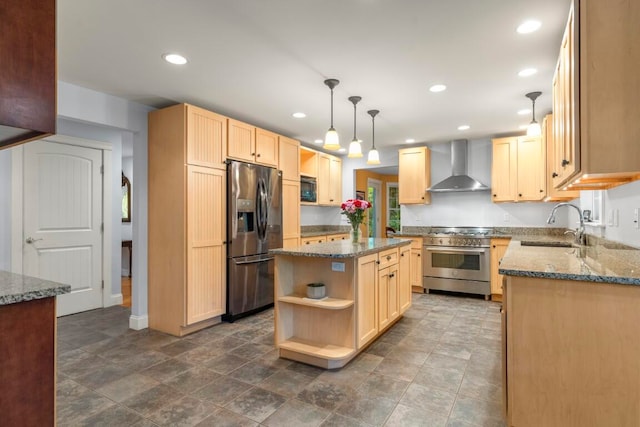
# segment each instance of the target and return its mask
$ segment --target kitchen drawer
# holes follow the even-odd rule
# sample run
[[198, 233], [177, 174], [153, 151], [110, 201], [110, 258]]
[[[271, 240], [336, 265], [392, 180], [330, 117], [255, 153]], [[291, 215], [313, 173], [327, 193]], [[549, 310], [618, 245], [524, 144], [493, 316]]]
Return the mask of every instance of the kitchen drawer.
[[379, 259], [379, 264], [378, 269], [382, 269], [387, 267], [398, 263], [399, 253], [398, 247], [393, 249], [390, 249], [382, 251], [379, 254], [378, 261]]
[[327, 240], [325, 235], [321, 235], [319, 236], [301, 238], [301, 244], [302, 246], [311, 244], [322, 243], [326, 242]]
[[331, 234], [326, 236], [326, 241], [329, 242], [342, 240], [346, 240], [350, 239], [350, 235], [347, 233], [343, 233], [345, 234]]
[[422, 250], [423, 242], [423, 238], [421, 237], [413, 237], [411, 239], [412, 241], [411, 245], [411, 249], [413, 249]]

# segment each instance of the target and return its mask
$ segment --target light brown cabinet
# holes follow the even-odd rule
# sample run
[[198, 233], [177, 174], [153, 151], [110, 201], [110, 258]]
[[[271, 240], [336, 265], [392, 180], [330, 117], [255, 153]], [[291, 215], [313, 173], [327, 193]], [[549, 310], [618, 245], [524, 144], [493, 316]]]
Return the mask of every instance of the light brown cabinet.
[[186, 104], [180, 104], [149, 113], [149, 215], [148, 224], [149, 326], [153, 329], [180, 336], [220, 322], [220, 316], [225, 313], [226, 269], [225, 237], [226, 233], [226, 182], [225, 165], [219, 160], [224, 150], [223, 128], [220, 116]]
[[491, 290], [492, 300], [497, 300], [501, 301], [503, 292], [502, 285], [503, 275], [499, 274], [499, 270], [500, 262], [504, 255], [510, 242], [511, 238], [492, 238], [491, 241], [490, 253], [491, 271], [491, 280], [490, 284]]
[[300, 147], [300, 175], [311, 177], [318, 177], [318, 158], [320, 153], [314, 150], [304, 147]]
[[377, 336], [379, 331], [378, 312], [379, 287], [378, 282], [379, 278], [378, 267], [378, 253], [359, 257], [357, 261], [358, 275], [358, 292], [357, 297], [359, 303], [357, 313], [357, 348], [362, 349]]
[[282, 179], [282, 225], [283, 247], [291, 247], [300, 245], [300, 206], [299, 202], [300, 194], [300, 182], [297, 180]]
[[410, 289], [415, 292], [422, 293], [424, 289], [423, 286], [423, 266], [422, 262], [423, 238], [412, 238], [410, 258], [411, 256], [410, 269]]
[[[286, 137], [280, 136], [278, 145], [279, 155], [279, 160], [278, 162], [279, 168], [282, 172], [282, 180], [289, 180], [300, 181], [300, 145], [299, 141]], [[298, 196], [298, 204], [299, 202], [299, 194]]]
[[254, 162], [260, 164], [276, 168], [279, 166], [279, 135], [256, 127], [255, 132], [255, 149]]
[[397, 248], [380, 252], [378, 256], [378, 327], [379, 331], [386, 329], [393, 321], [399, 317], [399, 292], [398, 285], [399, 267], [398, 263], [399, 253]]
[[428, 147], [414, 147], [399, 150], [399, 174], [398, 178], [399, 204], [429, 204], [431, 201], [431, 194], [425, 190], [431, 185], [430, 176], [430, 151]]
[[320, 236], [306, 237], [301, 237], [300, 240], [300, 244], [303, 245], [307, 245], [319, 243], [326, 243], [327, 241], [326, 235], [318, 235]]
[[398, 298], [399, 314], [402, 315], [411, 306], [412, 292], [411, 280], [413, 274], [411, 270], [411, 258], [412, 246], [405, 246], [400, 248], [399, 270], [398, 287]]
[[338, 157], [330, 155], [321, 152], [318, 157], [317, 195], [318, 205], [333, 206], [340, 206], [342, 202], [342, 160]]
[[0, 33], [0, 56], [3, 60], [2, 72], [0, 72], [0, 91], [2, 98], [0, 105], [0, 149], [6, 148], [56, 133], [57, 99], [56, 33], [56, 0], [2, 0], [2, 29]]
[[562, 42], [552, 88], [553, 92], [555, 161], [552, 169], [557, 175], [554, 180], [554, 187], [578, 190], [606, 189], [640, 178], [640, 128], [636, 120], [640, 115], [640, 106], [636, 95], [640, 90], [640, 49], [637, 42], [640, 38], [640, 27], [637, 23], [640, 12], [640, 1], [610, 3], [592, 0], [574, 0]]
[[227, 157], [251, 163], [255, 163], [277, 168], [279, 156], [278, 145], [279, 135], [233, 119], [228, 119]]
[[493, 139], [492, 184], [492, 202], [521, 201], [542, 201], [546, 194], [545, 172], [546, 168], [545, 148], [541, 137], [535, 137], [519, 136]]
[[544, 201], [566, 201], [578, 198], [580, 195], [579, 191], [573, 191], [554, 188], [554, 181], [557, 177], [557, 173], [553, 171], [557, 155], [555, 151], [553, 129], [554, 118], [553, 114], [547, 114], [543, 119], [541, 128], [542, 130], [543, 143], [546, 149], [546, 196]]

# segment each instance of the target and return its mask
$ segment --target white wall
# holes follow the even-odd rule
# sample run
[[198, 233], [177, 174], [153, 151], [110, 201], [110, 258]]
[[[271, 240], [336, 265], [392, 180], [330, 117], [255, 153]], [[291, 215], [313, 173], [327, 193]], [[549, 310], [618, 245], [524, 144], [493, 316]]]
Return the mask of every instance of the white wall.
[[11, 163], [11, 153], [10, 149], [0, 150], [0, 270], [11, 271], [11, 181], [11, 174], [12, 170]]
[[[640, 248], [640, 229], [636, 228], [633, 217], [634, 209], [640, 209], [640, 180], [626, 185], [610, 189], [605, 192], [604, 207], [606, 228], [604, 234], [605, 238], [624, 243]], [[617, 217], [617, 221], [612, 221], [612, 214]]]
[[[131, 197], [133, 200], [133, 193], [135, 188], [133, 180], [133, 156], [122, 157], [122, 170], [125, 176], [130, 181], [131, 187]], [[122, 276], [128, 276], [130, 271], [129, 258], [129, 248], [121, 248], [121, 272]], [[121, 240], [132, 240], [132, 222], [121, 222]], [[133, 211], [133, 206], [130, 207]]]
[[[428, 205], [405, 205], [401, 207], [401, 221], [403, 226], [462, 226], [545, 227], [548, 214], [556, 203], [491, 203], [491, 192], [474, 192], [432, 194], [432, 203]], [[490, 139], [469, 140], [468, 149], [468, 175], [491, 187], [492, 144]], [[431, 183], [435, 184], [451, 175], [451, 144], [429, 144], [431, 151]], [[366, 165], [366, 156], [359, 159], [343, 158], [343, 195], [345, 199], [355, 194], [353, 169], [372, 167]], [[380, 153], [382, 167], [398, 165], [397, 147]], [[556, 227], [566, 227], [568, 223], [566, 211], [558, 212]], [[306, 221], [312, 219], [303, 214], [303, 224], [307, 225]], [[313, 217], [318, 216], [315, 212], [309, 215]]]

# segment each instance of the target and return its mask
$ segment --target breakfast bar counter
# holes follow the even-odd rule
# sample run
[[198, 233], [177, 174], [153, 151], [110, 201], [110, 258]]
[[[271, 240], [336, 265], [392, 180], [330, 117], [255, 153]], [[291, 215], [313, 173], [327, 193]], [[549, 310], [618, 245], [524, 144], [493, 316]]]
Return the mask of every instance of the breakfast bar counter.
[[[302, 247], [270, 250], [270, 254], [275, 255], [275, 341], [281, 357], [329, 369], [342, 367], [398, 320], [411, 304], [411, 288], [409, 278], [410, 240], [369, 238], [355, 244], [350, 240], [313, 244]], [[324, 298], [309, 298], [306, 294], [308, 284], [313, 284], [313, 292], [318, 292], [318, 288], [324, 288]]]

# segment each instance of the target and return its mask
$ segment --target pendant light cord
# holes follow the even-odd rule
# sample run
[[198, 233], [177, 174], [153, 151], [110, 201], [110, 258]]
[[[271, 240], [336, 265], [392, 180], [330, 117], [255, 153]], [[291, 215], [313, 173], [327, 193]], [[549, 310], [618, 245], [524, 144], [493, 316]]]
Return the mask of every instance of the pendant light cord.
[[331, 114], [331, 129], [333, 129], [333, 88], [331, 88], [331, 110], [330, 108]]
[[356, 134], [356, 104], [354, 101], [354, 132], [353, 141], [357, 141]]
[[372, 149], [375, 150], [375, 115], [373, 115], [372, 118]]

